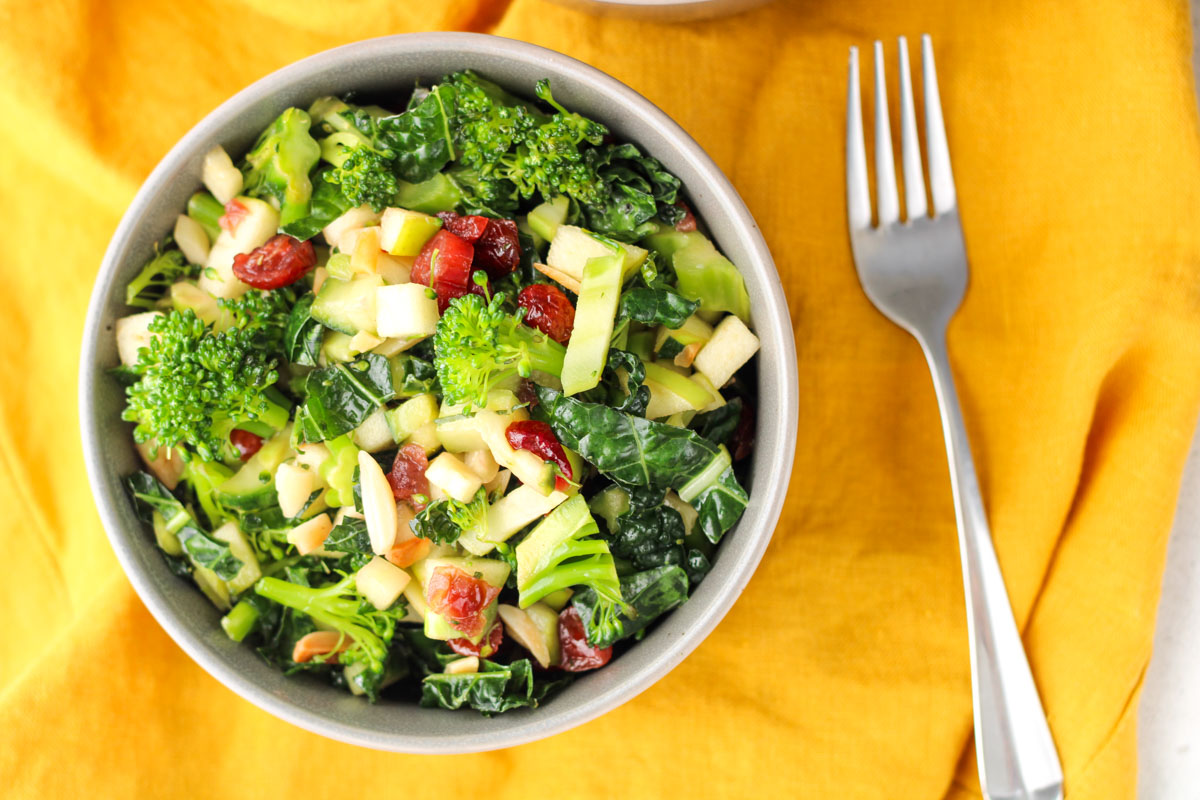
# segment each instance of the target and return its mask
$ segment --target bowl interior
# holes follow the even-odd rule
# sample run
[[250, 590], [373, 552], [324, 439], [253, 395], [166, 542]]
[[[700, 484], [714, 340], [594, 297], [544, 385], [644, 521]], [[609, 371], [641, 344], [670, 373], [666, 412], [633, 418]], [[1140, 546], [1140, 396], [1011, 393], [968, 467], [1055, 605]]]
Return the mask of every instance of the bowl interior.
[[[264, 78], [223, 104], [187, 134], [153, 171], [117, 229], [102, 266], [89, 310], [81, 363], [80, 402], [86, 463], [98, 507], [118, 557], [143, 601], [166, 630], [202, 667], [244, 698], [294, 724], [351, 743], [406, 752], [466, 752], [510, 746], [559, 732], [596, 716], [635, 696], [672, 668], [711, 631], [744, 587], [768, 542], [778, 518], [791, 467], [796, 425], [796, 365], [791, 326], [778, 277], [763, 239], [740, 198], [695, 142], [653, 105], [621, 83], [571, 58], [528, 44], [477, 34], [411, 34], [366, 41], [314, 56]], [[120, 478], [138, 467], [127, 424], [120, 421], [124, 392], [105, 370], [118, 362], [112, 333], [115, 319], [127, 313], [122, 289], [150, 255], [198, 184], [202, 155], [216, 143], [237, 154], [286, 106], [306, 106], [317, 96], [359, 91], [404, 101], [413, 85], [468, 66], [526, 96], [538, 78], [549, 77], [562, 104], [607, 124], [618, 137], [637, 143], [683, 180], [690, 201], [724, 252], [742, 269], [750, 295], [755, 326], [762, 342], [758, 373], [758, 439], [752, 467], [750, 504], [740, 524], [724, 538], [710, 574], [683, 606], [659, 624], [647, 638], [604, 669], [582, 678], [535, 710], [511, 712], [488, 720], [471, 711], [453, 713], [388, 702], [372, 705], [314, 680], [286, 678], [247, 648], [229, 641], [217, 624], [219, 615], [198, 591], [170, 573], [123, 491]]]

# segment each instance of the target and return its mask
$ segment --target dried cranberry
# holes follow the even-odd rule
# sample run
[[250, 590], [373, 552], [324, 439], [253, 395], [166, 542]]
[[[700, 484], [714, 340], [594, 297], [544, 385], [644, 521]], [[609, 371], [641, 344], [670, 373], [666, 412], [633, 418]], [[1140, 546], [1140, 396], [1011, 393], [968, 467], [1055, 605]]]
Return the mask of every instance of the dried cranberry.
[[508, 219], [493, 219], [488, 221], [486, 228], [475, 244], [475, 258], [477, 267], [485, 270], [491, 278], [498, 280], [515, 271], [520, 266], [521, 252], [516, 222]]
[[454, 628], [462, 633], [464, 638], [473, 638], [483, 632], [486, 621], [483, 612], [500, 593], [499, 589], [455, 566], [440, 566], [431, 571], [425, 589], [425, 596], [430, 609], [444, 617]]
[[512, 448], [528, 450], [543, 460], [553, 462], [567, 480], [574, 478], [572, 467], [561, 444], [549, 424], [535, 420], [523, 420], [510, 423], [505, 432], [507, 442]]
[[697, 225], [696, 220], [689, 206], [681, 200], [676, 205], [684, 211], [684, 215], [674, 226], [676, 231], [685, 233], [689, 232], [693, 232], [697, 230]]
[[575, 308], [565, 293], [556, 287], [548, 284], [533, 284], [522, 289], [517, 298], [517, 305], [527, 310], [523, 321], [561, 344], [567, 344], [573, 330]]
[[249, 213], [249, 208], [242, 202], [234, 198], [227, 202], [224, 206], [224, 213], [218, 220], [218, 224], [221, 229], [233, 234], [242, 221]]
[[235, 255], [233, 263], [233, 272], [235, 276], [251, 286], [260, 289], [274, 289], [289, 285], [297, 281], [316, 264], [316, 256], [314, 248], [310, 241], [302, 241], [284, 234], [278, 234], [250, 253]]
[[470, 242], [444, 229], [437, 232], [424, 246], [414, 262], [410, 276], [411, 282], [431, 286], [438, 295], [439, 310], [444, 312], [451, 300], [469, 293], [473, 284], [471, 279], [474, 250]]
[[486, 658], [490, 657], [498, 651], [503, 641], [503, 624], [496, 622], [485, 637], [478, 643], [472, 643], [469, 639], [463, 638], [448, 639], [447, 643], [453, 651], [463, 656], [476, 656]]
[[560, 667], [566, 671], [579, 672], [601, 667], [608, 663], [612, 655], [612, 647], [597, 648], [588, 643], [585, 628], [577, 610], [571, 604], [559, 615], [558, 634], [562, 653]]
[[529, 379], [523, 378], [518, 385], [516, 393], [517, 397], [521, 403], [526, 405], [531, 408], [536, 407], [540, 402], [536, 392], [536, 383]]
[[729, 447], [733, 460], [738, 461], [743, 460], [751, 454], [754, 445], [756, 422], [755, 406], [747, 398], [742, 398], [742, 407], [738, 424], [730, 438]]
[[482, 236], [490, 221], [487, 217], [472, 215], [461, 216], [452, 211], [437, 212], [436, 216], [443, 221], [444, 229], [473, 244]]
[[[398, 450], [390, 470], [386, 477], [396, 500], [401, 501], [411, 501], [415, 495], [429, 496], [429, 483], [424, 473], [428, 467], [428, 461], [424, 448], [417, 444], [411, 443], [403, 446]], [[424, 508], [424, 504], [412, 503], [417, 510]]]
[[263, 442], [263, 438], [248, 431], [239, 429], [235, 429], [229, 434], [230, 441], [238, 452], [240, 460], [245, 461], [250, 458], [261, 449]]

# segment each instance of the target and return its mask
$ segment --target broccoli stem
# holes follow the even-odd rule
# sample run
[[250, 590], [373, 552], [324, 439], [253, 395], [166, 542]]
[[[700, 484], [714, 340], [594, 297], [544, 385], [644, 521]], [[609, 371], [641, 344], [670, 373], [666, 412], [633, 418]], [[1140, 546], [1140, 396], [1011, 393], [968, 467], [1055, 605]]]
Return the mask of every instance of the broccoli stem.
[[354, 621], [358, 614], [360, 603], [344, 596], [356, 592], [355, 576], [350, 575], [337, 583], [318, 588], [303, 586], [275, 578], [261, 577], [254, 587], [255, 592], [262, 597], [305, 614], [319, 626], [339, 632], [352, 639], [368, 657], [370, 669], [380, 673], [384, 668], [387, 655], [387, 648], [382, 639], [370, 630]]
[[211, 241], [215, 241], [220, 232], [219, 219], [224, 213], [224, 209], [221, 203], [208, 192], [197, 192], [190, 197], [187, 203], [187, 215], [200, 224], [205, 230]]
[[[520, 603], [521, 607], [527, 607], [553, 592], [573, 586], [586, 585], [595, 589], [600, 596], [611, 599], [604, 590], [607, 581], [611, 580], [614, 568], [611, 556], [597, 554], [575, 562], [559, 566], [537, 577], [521, 592]], [[619, 588], [615, 600], [620, 603]]]
[[221, 620], [222, 627], [232, 641], [241, 642], [250, 632], [258, 620], [259, 612], [248, 600], [241, 600]]
[[552, 374], [556, 376], [560, 375], [562, 371], [566, 350], [562, 345], [533, 328], [526, 325], [521, 325], [514, 330], [514, 335], [522, 342], [529, 357], [529, 364], [533, 369]]

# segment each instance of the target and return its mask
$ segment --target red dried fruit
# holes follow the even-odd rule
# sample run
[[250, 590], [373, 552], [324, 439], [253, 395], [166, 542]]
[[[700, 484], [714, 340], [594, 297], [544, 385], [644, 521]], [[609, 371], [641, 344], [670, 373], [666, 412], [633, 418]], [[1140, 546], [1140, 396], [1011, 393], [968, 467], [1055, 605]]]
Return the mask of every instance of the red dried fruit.
[[223, 214], [218, 220], [219, 227], [231, 234], [235, 233], [242, 220], [249, 214], [249, 208], [235, 197], [225, 204]]
[[238, 452], [240, 460], [246, 461], [261, 449], [263, 442], [263, 438], [248, 431], [237, 429], [233, 429], [230, 434], [230, 441]]
[[[512, 448], [528, 450], [543, 460], [553, 462], [558, 468], [562, 477], [570, 480], [574, 478], [572, 466], [566, 456], [564, 449], [549, 424], [536, 420], [523, 420], [510, 423], [505, 432], [507, 442]], [[563, 489], [566, 485], [565, 480], [558, 488]]]
[[516, 222], [508, 219], [491, 219], [485, 230], [475, 243], [475, 259], [476, 267], [485, 270], [491, 278], [498, 280], [515, 271], [520, 266], [521, 252]]
[[472, 215], [461, 216], [452, 211], [437, 212], [436, 216], [443, 221], [444, 229], [473, 244], [482, 236], [490, 221], [487, 217]]
[[500, 589], [454, 566], [439, 566], [430, 573], [425, 589], [425, 596], [431, 610], [445, 618], [454, 628], [462, 633], [464, 638], [473, 638], [483, 632], [486, 622], [483, 611], [500, 594]]
[[490, 657], [497, 652], [503, 640], [503, 624], [496, 622], [485, 637], [477, 644], [471, 643], [469, 639], [461, 638], [450, 639], [446, 642], [453, 651], [463, 656], [476, 656], [484, 658]]
[[429, 483], [424, 473], [428, 467], [428, 461], [424, 448], [418, 444], [410, 443], [399, 448], [390, 470], [386, 477], [396, 501], [411, 501], [413, 506], [418, 511], [424, 508], [424, 503], [413, 502], [413, 496], [418, 495], [429, 497]]
[[411, 282], [433, 287], [438, 296], [439, 311], [444, 312], [451, 300], [469, 293], [473, 284], [471, 279], [474, 250], [470, 242], [444, 229], [437, 232], [424, 246], [414, 262], [410, 277]]
[[523, 321], [528, 325], [533, 327], [561, 344], [567, 344], [573, 330], [575, 308], [565, 293], [556, 287], [548, 284], [533, 284], [522, 289], [517, 298], [518, 306], [527, 310]]
[[689, 206], [681, 200], [676, 205], [684, 211], [684, 215], [675, 225], [675, 230], [679, 232], [693, 232], [697, 230], [697, 222]]
[[588, 643], [585, 628], [577, 610], [572, 605], [565, 608], [559, 616], [558, 627], [558, 635], [562, 653], [560, 667], [569, 672], [579, 672], [599, 668], [608, 663], [612, 655], [612, 647], [596, 648]]
[[742, 408], [738, 424], [729, 441], [729, 447], [733, 460], [738, 461], [743, 460], [752, 453], [755, 438], [756, 418], [755, 407], [748, 399], [742, 398]]
[[302, 241], [284, 234], [278, 234], [250, 253], [235, 255], [233, 263], [233, 274], [254, 288], [263, 289], [275, 289], [295, 283], [316, 264], [316, 253], [310, 241]]

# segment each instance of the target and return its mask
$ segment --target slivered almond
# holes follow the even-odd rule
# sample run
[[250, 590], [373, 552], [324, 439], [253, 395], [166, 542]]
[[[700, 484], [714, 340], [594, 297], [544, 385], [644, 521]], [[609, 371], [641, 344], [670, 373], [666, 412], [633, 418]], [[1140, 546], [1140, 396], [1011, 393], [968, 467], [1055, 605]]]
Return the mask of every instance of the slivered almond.
[[[292, 656], [292, 660], [298, 663], [304, 663], [320, 657], [333, 656], [348, 649], [353, 643], [353, 638], [333, 631], [317, 631], [305, 635], [295, 642]], [[321, 660], [336, 663], [338, 658], [322, 658]]]
[[690, 367], [697, 355], [703, 347], [702, 343], [697, 342], [685, 346], [675, 357], [673, 363], [677, 366], [685, 368]]
[[473, 674], [478, 672], [480, 663], [478, 656], [469, 656], [447, 663], [444, 669], [444, 674]]
[[378, 462], [367, 451], [359, 451], [358, 458], [364, 517], [373, 552], [382, 556], [390, 551], [396, 538], [398, 523], [396, 502], [391, 489]]
[[581, 287], [581, 283], [572, 276], [554, 268], [542, 263], [534, 262], [533, 265], [535, 269], [570, 290], [577, 295], [580, 291]]

